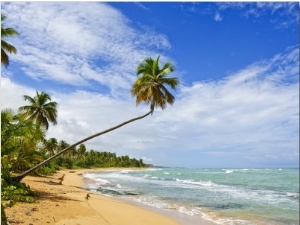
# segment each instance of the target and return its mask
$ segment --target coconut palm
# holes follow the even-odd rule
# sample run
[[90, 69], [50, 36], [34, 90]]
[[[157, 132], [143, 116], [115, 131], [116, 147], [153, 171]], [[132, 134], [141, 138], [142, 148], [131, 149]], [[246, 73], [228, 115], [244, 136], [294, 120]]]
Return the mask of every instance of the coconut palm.
[[44, 145], [45, 145], [45, 150], [50, 154], [48, 155], [53, 156], [57, 150], [58, 148], [58, 143], [56, 138], [50, 138], [50, 139], [46, 141]]
[[2, 39], [5, 38], [20, 34], [17, 31], [12, 28], [5, 28], [4, 22], [6, 18], [7, 17], [3, 14], [1, 14], [1, 64], [2, 64], [7, 67], [9, 64], [9, 58], [7, 54], [7, 52], [16, 54], [17, 52], [16, 48], [15, 47], [4, 40]]
[[165, 86], [166, 85], [170, 86], [172, 89], [176, 89], [176, 87], [179, 83], [177, 78], [173, 77], [167, 77], [169, 73], [174, 71], [174, 67], [170, 62], [166, 63], [161, 69], [159, 65], [159, 60], [160, 56], [158, 56], [156, 60], [149, 58], [145, 59], [142, 63], [138, 65], [137, 70], [137, 75], [142, 75], [135, 81], [131, 90], [131, 94], [136, 97], [136, 103], [137, 105], [144, 101], [147, 104], [151, 104], [151, 109], [155, 107], [159, 107], [163, 109], [165, 108], [167, 103], [173, 105], [175, 98], [168, 90]]
[[23, 119], [26, 119], [34, 121], [35, 123], [44, 127], [45, 127], [47, 131], [49, 127], [49, 122], [50, 122], [54, 125], [58, 124], [57, 123], [57, 103], [52, 101], [50, 95], [42, 91], [41, 93], [37, 92], [35, 97], [31, 97], [27, 95], [24, 95], [24, 99], [25, 101], [29, 101], [30, 105], [23, 106], [19, 108], [20, 114], [21, 114]]
[[80, 144], [77, 151], [78, 152], [78, 156], [83, 158], [85, 154], [86, 150], [86, 146], [84, 144]]
[[1, 162], [5, 162], [1, 166], [1, 170], [18, 171], [28, 169], [35, 165], [37, 163], [43, 161], [43, 158], [38, 155], [36, 151], [39, 144], [43, 142], [45, 137], [45, 131], [31, 121], [27, 120], [20, 120], [18, 115], [14, 115], [11, 109], [6, 109], [1, 112]]
[[134, 121], [139, 120], [146, 117], [154, 112], [154, 108], [158, 107], [165, 108], [167, 103], [172, 104], [174, 103], [174, 96], [169, 92], [165, 86], [166, 85], [170, 86], [174, 90], [179, 83], [177, 78], [166, 78], [169, 73], [174, 71], [174, 67], [171, 63], [167, 63], [160, 69], [159, 62], [159, 55], [156, 60], [149, 58], [145, 59], [142, 63], [138, 65], [137, 70], [137, 74], [138, 78], [134, 83], [131, 90], [131, 94], [136, 97], [136, 101], [137, 105], [142, 102], [145, 102], [146, 104], [150, 104], [150, 111], [144, 115], [131, 119], [111, 128], [95, 134], [84, 139], [74, 144], [67, 147], [55, 155], [47, 159], [41, 163], [14, 178], [19, 181], [21, 180], [30, 173], [67, 151], [81, 144], [86, 141], [119, 128]]

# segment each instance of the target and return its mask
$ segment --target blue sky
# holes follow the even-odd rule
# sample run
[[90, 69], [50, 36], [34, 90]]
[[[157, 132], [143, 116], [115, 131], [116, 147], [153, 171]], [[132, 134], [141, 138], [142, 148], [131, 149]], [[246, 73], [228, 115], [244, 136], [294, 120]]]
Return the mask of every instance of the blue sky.
[[158, 109], [153, 115], [85, 143], [87, 148], [102, 151], [109, 151], [138, 158], [155, 165], [199, 167], [299, 167], [299, 2], [208, 3], [200, 2], [37, 2], [1, 2], [1, 12], [7, 14], [6, 27], [14, 27], [21, 35], [7, 40], [18, 49], [18, 54], [9, 56], [11, 61], [8, 68], [1, 67], [1, 107], [16, 109], [25, 103], [22, 98], [24, 94], [34, 96], [36, 90], [45, 91], [51, 95], [53, 100], [58, 102], [58, 125], [50, 127], [47, 136], [65, 140], [70, 144], [129, 119], [146, 113], [149, 109], [145, 105], [135, 106], [135, 101], [130, 95], [130, 89], [135, 77], [136, 66], [146, 58], [161, 55], [161, 64], [170, 61], [175, 65], [175, 72], [170, 75], [179, 77], [180, 85], [174, 94], [176, 98], [175, 105], [167, 107], [164, 111]]

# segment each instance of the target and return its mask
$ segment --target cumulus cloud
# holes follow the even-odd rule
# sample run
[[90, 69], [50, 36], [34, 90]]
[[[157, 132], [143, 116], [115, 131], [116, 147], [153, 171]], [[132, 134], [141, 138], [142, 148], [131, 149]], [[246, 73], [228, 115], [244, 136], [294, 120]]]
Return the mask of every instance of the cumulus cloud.
[[[299, 129], [299, 83], [298, 74], [299, 62], [298, 47], [294, 47], [284, 53], [276, 55], [271, 59], [255, 63], [220, 80], [212, 81], [198, 81], [189, 86], [181, 86], [177, 94], [177, 99], [173, 107], [168, 107], [165, 111], [157, 110], [153, 115], [87, 142], [87, 146], [94, 149], [112, 151], [122, 154], [151, 158], [153, 163], [162, 162], [166, 163], [166, 156], [174, 154], [197, 154], [201, 156], [198, 163], [208, 155], [215, 157], [214, 163], [219, 163], [226, 158], [238, 158], [241, 162], [253, 165], [279, 163], [284, 162], [289, 165], [296, 165], [298, 157]], [[59, 104], [59, 125], [50, 128], [48, 136], [63, 139], [70, 143], [73, 143], [95, 133], [106, 129], [132, 118], [146, 113], [149, 109], [145, 106], [135, 107], [134, 100], [117, 100], [108, 95], [84, 91], [77, 91], [67, 94], [51, 90], [53, 97]], [[19, 94], [34, 94], [33, 90], [12, 83], [8, 77], [4, 77], [0, 88], [9, 100], [13, 95], [16, 99], [15, 93], [17, 89]], [[2, 105], [6, 107], [24, 104], [18, 99], [13, 103], [5, 98]], [[177, 165], [181, 163], [179, 159], [173, 164]]]
[[98, 2], [11, 2], [13, 3], [2, 3], [2, 13], [9, 14], [8, 25], [15, 28], [20, 34], [14, 41], [14, 45], [18, 47], [18, 57], [11, 59], [23, 66], [22, 69], [25, 74], [36, 80], [43, 81], [53, 81], [78, 86], [90, 86], [96, 83], [106, 86], [117, 96], [116, 90], [121, 90], [128, 87], [134, 78], [136, 65], [145, 58], [150, 56], [154, 57], [158, 55], [158, 51], [162, 51], [170, 48], [170, 44], [166, 36], [159, 34], [152, 30], [147, 29], [139, 30], [135, 29], [130, 26], [131, 22], [120, 12], [107, 4]]

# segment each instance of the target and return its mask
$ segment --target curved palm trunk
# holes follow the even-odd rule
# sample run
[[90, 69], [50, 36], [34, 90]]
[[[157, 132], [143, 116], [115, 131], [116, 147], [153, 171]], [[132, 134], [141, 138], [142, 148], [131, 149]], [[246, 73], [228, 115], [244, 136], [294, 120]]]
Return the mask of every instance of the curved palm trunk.
[[53, 159], [59, 156], [65, 152], [84, 142], [111, 131], [119, 128], [127, 124], [146, 117], [147, 116], [153, 113], [154, 108], [151, 108], [151, 111], [142, 116], [134, 118], [130, 120], [124, 122], [118, 125], [101, 132], [97, 133], [82, 140], [64, 149], [58, 153], [51, 157], [47, 159], [33, 167], [19, 175], [13, 178], [14, 180], [19, 181], [20, 181], [29, 174], [34, 171], [40, 167], [44, 165]]

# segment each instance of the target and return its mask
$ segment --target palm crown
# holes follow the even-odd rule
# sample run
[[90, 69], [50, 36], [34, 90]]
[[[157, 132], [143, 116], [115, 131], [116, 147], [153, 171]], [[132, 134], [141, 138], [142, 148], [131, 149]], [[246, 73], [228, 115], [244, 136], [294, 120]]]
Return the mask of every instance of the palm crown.
[[2, 38], [10, 37], [18, 34], [18, 32], [12, 28], [4, 28], [4, 23], [3, 23], [6, 18], [6, 16], [2, 14], [1, 15], [1, 64], [5, 65], [7, 67], [9, 64], [9, 58], [6, 52], [17, 54], [17, 51], [15, 47], [4, 40]]
[[136, 103], [137, 105], [144, 101], [147, 104], [151, 104], [151, 110], [153, 111], [155, 106], [164, 109], [168, 103], [172, 105], [174, 102], [175, 98], [168, 90], [165, 86], [166, 85], [170, 86], [174, 91], [179, 83], [178, 79], [175, 77], [167, 77], [169, 73], [174, 71], [174, 67], [171, 63], [167, 62], [162, 68], [160, 68], [159, 61], [160, 56], [158, 56], [157, 59], [149, 58], [145, 59], [143, 62], [138, 65], [137, 70], [137, 75], [141, 75], [134, 83], [131, 90], [131, 94], [136, 97]]
[[36, 92], [36, 96], [32, 98], [32, 97], [25, 95], [24, 94], [24, 98], [25, 102], [26, 100], [30, 102], [30, 105], [20, 107], [19, 110], [21, 114], [24, 119], [28, 119], [34, 121], [38, 124], [39, 124], [43, 126], [48, 130], [49, 124], [48, 120], [49, 121], [56, 126], [57, 122], [57, 111], [56, 106], [57, 108], [57, 104], [56, 102], [52, 102], [51, 99], [50, 95], [42, 91], [41, 93]]

